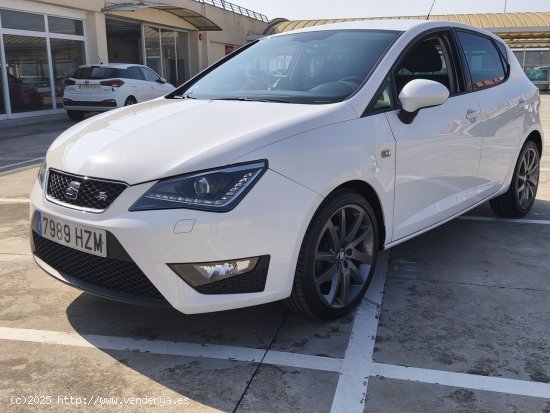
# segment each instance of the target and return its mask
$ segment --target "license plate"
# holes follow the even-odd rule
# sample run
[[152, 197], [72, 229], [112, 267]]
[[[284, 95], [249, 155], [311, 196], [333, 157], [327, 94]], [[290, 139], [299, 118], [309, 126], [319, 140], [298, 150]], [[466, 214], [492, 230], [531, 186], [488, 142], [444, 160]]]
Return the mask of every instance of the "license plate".
[[94, 255], [103, 257], [107, 257], [107, 246], [106, 231], [81, 225], [68, 221], [37, 211], [37, 231], [40, 236], [62, 245]]
[[90, 90], [99, 89], [99, 84], [80, 84], [79, 86], [79, 90], [80, 89]]

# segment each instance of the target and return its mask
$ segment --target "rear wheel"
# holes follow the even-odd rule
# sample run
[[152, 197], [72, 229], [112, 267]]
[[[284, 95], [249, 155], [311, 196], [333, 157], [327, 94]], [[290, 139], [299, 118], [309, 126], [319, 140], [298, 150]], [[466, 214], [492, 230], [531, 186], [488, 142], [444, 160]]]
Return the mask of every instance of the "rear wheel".
[[532, 141], [527, 141], [521, 151], [513, 175], [509, 190], [505, 193], [491, 200], [490, 204], [492, 208], [497, 214], [507, 217], [521, 217], [528, 213], [534, 204], [538, 187], [540, 168], [540, 155], [537, 145]]
[[371, 282], [377, 257], [378, 241], [378, 230], [374, 213], [367, 201], [356, 192], [349, 190], [340, 190], [325, 201], [310, 223], [300, 250], [292, 293], [283, 303], [292, 310], [316, 318], [329, 320], [338, 318], [351, 311], [362, 298]]
[[67, 114], [70, 119], [75, 121], [79, 121], [83, 119], [85, 115], [86, 112], [83, 111], [67, 110]]
[[125, 106], [133, 105], [137, 103], [137, 100], [132, 96], [131, 96], [127, 98], [124, 105]]

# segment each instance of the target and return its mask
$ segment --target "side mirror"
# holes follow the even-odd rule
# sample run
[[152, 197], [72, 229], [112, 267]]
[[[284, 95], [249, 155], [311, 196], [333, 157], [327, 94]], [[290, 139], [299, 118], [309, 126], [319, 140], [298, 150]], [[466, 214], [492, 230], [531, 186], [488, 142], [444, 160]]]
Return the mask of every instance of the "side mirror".
[[399, 119], [406, 124], [411, 124], [420, 109], [440, 105], [446, 102], [449, 96], [449, 90], [442, 84], [435, 81], [424, 79], [414, 79], [404, 86], [398, 97], [402, 107], [398, 114]]
[[162, 84], [166, 83], [166, 79], [162, 78], [160, 78], [155, 81], [159, 83]]

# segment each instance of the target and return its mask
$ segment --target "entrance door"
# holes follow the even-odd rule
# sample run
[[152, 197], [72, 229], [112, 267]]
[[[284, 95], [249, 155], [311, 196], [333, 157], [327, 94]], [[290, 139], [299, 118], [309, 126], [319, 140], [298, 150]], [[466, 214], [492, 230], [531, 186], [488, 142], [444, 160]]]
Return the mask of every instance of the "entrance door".
[[139, 64], [143, 62], [142, 56], [141, 39], [141, 25], [138, 23], [122, 20], [110, 18], [106, 18], [106, 26], [107, 42], [109, 63], [130, 63]]

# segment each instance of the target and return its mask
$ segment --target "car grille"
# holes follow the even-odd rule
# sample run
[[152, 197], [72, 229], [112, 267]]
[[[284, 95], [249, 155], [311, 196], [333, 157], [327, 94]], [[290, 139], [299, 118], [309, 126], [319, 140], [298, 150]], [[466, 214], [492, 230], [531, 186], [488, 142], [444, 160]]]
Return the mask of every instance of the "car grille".
[[[127, 184], [119, 182], [114, 182], [90, 178], [59, 172], [55, 170], [50, 170], [48, 174], [47, 191], [47, 198], [51, 201], [70, 205], [81, 208], [100, 212], [108, 208], [117, 197], [127, 188]], [[66, 196], [67, 189], [72, 182], [80, 183], [75, 200]]]
[[[90, 292], [95, 292], [100, 295], [132, 302], [157, 301], [159, 305], [167, 303], [162, 295], [133, 261], [126, 261], [109, 257], [105, 258], [93, 255], [64, 246], [42, 237], [33, 231], [34, 251], [35, 255], [63, 275], [107, 291], [99, 291], [89, 288]], [[86, 285], [75, 282], [75, 286], [87, 290]]]

